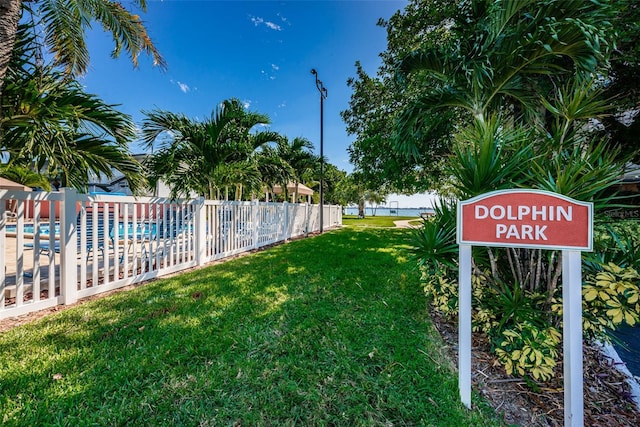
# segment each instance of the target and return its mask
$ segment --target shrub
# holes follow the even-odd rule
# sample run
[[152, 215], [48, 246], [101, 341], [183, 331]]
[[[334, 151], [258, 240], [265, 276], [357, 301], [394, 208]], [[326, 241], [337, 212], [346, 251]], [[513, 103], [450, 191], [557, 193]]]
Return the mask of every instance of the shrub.
[[512, 375], [517, 374], [521, 375], [530, 374], [537, 380], [547, 380], [554, 376], [554, 370], [557, 364], [558, 352], [558, 347], [561, 341], [561, 333], [553, 326], [542, 328], [527, 321], [514, 324], [513, 328], [503, 330], [497, 347], [495, 351], [499, 361], [504, 367], [507, 373]]
[[445, 276], [436, 276], [423, 272], [422, 279], [423, 288], [425, 293], [431, 300], [432, 308], [448, 318], [454, 318], [458, 312], [458, 283], [449, 279]]
[[[515, 280], [501, 281], [492, 275], [489, 260], [484, 258], [485, 252], [479, 248], [474, 253], [474, 269], [472, 277], [472, 315], [473, 331], [487, 334], [498, 360], [509, 374], [528, 376], [536, 380], [547, 380], [553, 375], [559, 355], [559, 344], [561, 340], [562, 307], [561, 288], [550, 287], [541, 291], [529, 290]], [[583, 289], [583, 328], [586, 339], [608, 340], [607, 334], [623, 324], [634, 325], [640, 323], [640, 274], [636, 268], [639, 251], [629, 251], [636, 243], [631, 237], [621, 237], [616, 231], [623, 230], [629, 236], [638, 235], [638, 223], [598, 227], [595, 240], [596, 254], [585, 254]], [[449, 207], [446, 220], [425, 222], [424, 227], [432, 230], [425, 232], [415, 232], [421, 238], [414, 253], [417, 258], [421, 258], [422, 282], [425, 293], [430, 297], [432, 308], [451, 320], [456, 319], [458, 312], [458, 285], [452, 247], [456, 243], [450, 219], [453, 208]], [[538, 256], [538, 260], [552, 259], [552, 251]]]

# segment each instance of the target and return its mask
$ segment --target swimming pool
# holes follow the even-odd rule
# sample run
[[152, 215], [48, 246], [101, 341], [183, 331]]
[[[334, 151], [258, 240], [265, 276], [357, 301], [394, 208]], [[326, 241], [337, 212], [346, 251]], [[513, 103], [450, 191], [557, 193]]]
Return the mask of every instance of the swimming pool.
[[[50, 223], [41, 223], [38, 228], [39, 234], [41, 237], [43, 236], [48, 238], [50, 233]], [[22, 228], [24, 235], [33, 236], [35, 227], [33, 223], [26, 223]], [[7, 224], [5, 228], [7, 235], [11, 236], [15, 236], [17, 231], [17, 224]], [[55, 235], [58, 236], [60, 232], [60, 227], [59, 223], [55, 223], [54, 228]]]
[[[134, 225], [132, 222], [127, 222], [126, 227], [127, 231], [126, 234], [128, 238], [146, 238], [156, 236], [157, 223], [138, 223]], [[40, 237], [48, 239], [50, 234], [50, 223], [41, 223], [38, 228]], [[33, 237], [35, 227], [33, 223], [25, 223], [22, 228], [24, 236], [29, 237]], [[16, 236], [17, 224], [6, 224], [5, 229], [8, 236]], [[118, 222], [118, 236], [123, 239], [125, 232], [125, 222]], [[54, 226], [54, 231], [57, 239], [60, 234], [60, 224], [56, 222]], [[160, 227], [160, 233], [164, 238], [164, 234], [169, 234], [169, 227]], [[113, 238], [113, 224], [110, 224], [109, 236]], [[173, 231], [175, 233], [179, 232], [177, 225]], [[97, 233], [102, 236], [102, 230]], [[194, 226], [190, 225], [189, 230]]]

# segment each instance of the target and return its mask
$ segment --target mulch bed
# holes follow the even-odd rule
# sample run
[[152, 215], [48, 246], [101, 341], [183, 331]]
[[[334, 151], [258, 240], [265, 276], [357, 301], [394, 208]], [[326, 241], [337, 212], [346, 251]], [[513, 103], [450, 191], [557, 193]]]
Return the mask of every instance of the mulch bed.
[[[547, 382], [537, 382], [530, 385], [522, 378], [515, 378], [506, 374], [494, 355], [489, 352], [490, 346], [487, 337], [474, 333], [472, 347], [472, 379], [474, 389], [480, 392], [507, 424], [523, 426], [564, 426], [563, 368], [561, 362], [557, 368], [558, 376]], [[614, 365], [611, 359], [603, 355], [599, 349], [585, 344], [584, 357], [584, 425], [592, 427], [640, 427], [640, 412], [631, 399], [630, 389], [625, 376]], [[434, 312], [431, 316], [434, 324], [447, 345], [450, 356], [457, 364], [457, 349], [458, 341], [457, 326], [450, 323]]]

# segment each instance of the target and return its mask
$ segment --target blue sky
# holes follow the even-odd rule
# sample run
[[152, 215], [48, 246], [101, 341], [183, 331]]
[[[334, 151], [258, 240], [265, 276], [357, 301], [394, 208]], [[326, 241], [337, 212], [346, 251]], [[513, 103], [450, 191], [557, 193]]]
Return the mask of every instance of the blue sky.
[[[95, 30], [89, 36], [91, 67], [82, 81], [88, 92], [97, 94], [109, 103], [120, 104], [119, 109], [131, 115], [138, 124], [144, 117], [141, 111], [157, 108], [183, 113], [191, 118], [206, 118], [221, 101], [233, 97], [240, 99], [251, 110], [267, 114], [272, 122], [270, 128], [291, 138], [302, 136], [312, 141], [319, 151], [320, 117], [319, 95], [311, 69], [315, 68], [328, 91], [324, 106], [324, 149], [329, 161], [341, 169], [351, 171], [346, 150], [352, 138], [347, 135], [339, 112], [347, 108], [351, 91], [346, 82], [349, 77], [355, 76], [355, 61], [360, 60], [367, 71], [374, 75], [380, 62], [378, 54], [386, 49], [386, 31], [376, 25], [378, 18], [388, 18], [407, 3], [403, 0], [329, 1], [170, 1], [149, 1], [147, 12], [142, 15], [154, 43], [169, 64], [167, 72], [152, 67], [149, 58], [141, 58], [139, 69], [134, 69], [126, 56], [114, 61], [109, 55], [113, 44], [107, 34]], [[141, 147], [133, 146], [133, 152], [143, 151]]]
[[[134, 69], [126, 56], [115, 60], [109, 57], [113, 44], [108, 34], [96, 29], [87, 36], [92, 61], [88, 73], [81, 80], [88, 92], [96, 94], [110, 104], [120, 104], [119, 109], [131, 115], [139, 125], [144, 117], [142, 110], [163, 109], [200, 119], [208, 117], [221, 101], [234, 97], [240, 99], [250, 110], [267, 114], [272, 122], [270, 129], [292, 138], [300, 136], [310, 139], [319, 154], [320, 124], [320, 96], [310, 69], [315, 68], [329, 94], [324, 103], [324, 152], [329, 162], [348, 172], [353, 171], [348, 159], [347, 148], [354, 137], [347, 134], [339, 113], [347, 108], [351, 90], [347, 85], [347, 79], [356, 75], [355, 61], [360, 61], [368, 74], [375, 74], [380, 63], [379, 54], [386, 49], [386, 30], [376, 25], [379, 18], [387, 19], [407, 4], [407, 0], [291, 1], [218, 1], [212, 0], [190, 1], [150, 1], [142, 17], [155, 44], [169, 65], [166, 72], [152, 66], [149, 57], [141, 57], [139, 68]], [[133, 153], [145, 152], [141, 145], [133, 144]]]

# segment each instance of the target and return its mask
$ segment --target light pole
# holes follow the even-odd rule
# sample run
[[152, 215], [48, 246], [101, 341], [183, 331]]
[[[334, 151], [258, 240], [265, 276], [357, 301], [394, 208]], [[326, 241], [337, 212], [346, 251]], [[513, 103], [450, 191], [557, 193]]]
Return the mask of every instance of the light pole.
[[312, 68], [311, 72], [315, 77], [316, 86], [320, 94], [320, 189], [319, 193], [320, 197], [320, 233], [324, 232], [323, 231], [323, 222], [324, 198], [323, 194], [324, 178], [324, 166], [323, 143], [323, 102], [326, 98], [328, 93], [321, 80], [318, 79], [318, 75], [316, 70]]

